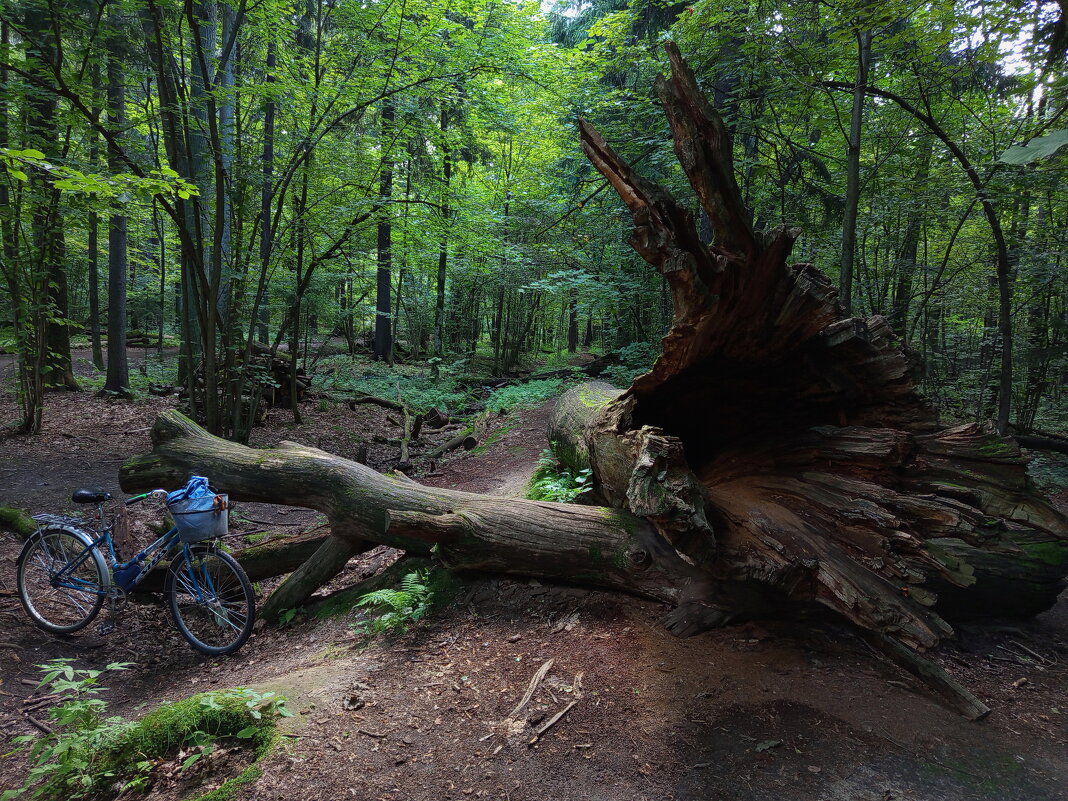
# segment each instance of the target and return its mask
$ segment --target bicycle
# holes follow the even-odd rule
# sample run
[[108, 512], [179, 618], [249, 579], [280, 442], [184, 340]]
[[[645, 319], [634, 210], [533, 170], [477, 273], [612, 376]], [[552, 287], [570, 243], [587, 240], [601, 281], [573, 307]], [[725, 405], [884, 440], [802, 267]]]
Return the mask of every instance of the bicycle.
[[[255, 621], [254, 593], [246, 573], [232, 556], [216, 547], [215, 542], [226, 530], [227, 496], [213, 494], [210, 508], [179, 512], [177, 503], [168, 503], [177, 523], [186, 514], [193, 523], [176, 525], [127, 562], [119, 561], [113, 540], [114, 523], [107, 524], [103, 506], [112, 496], [101, 490], [76, 490], [71, 498], [76, 504], [96, 503], [99, 531], [79, 519], [45, 514], [33, 515], [40, 527], [26, 542], [17, 560], [17, 591], [24, 609], [36, 626], [55, 634], [68, 634], [81, 630], [95, 619], [106, 601], [110, 601], [113, 618], [128, 592], [141, 583], [170, 552], [179, 550], [168, 568], [164, 583], [164, 597], [178, 631], [197, 651], [211, 656], [235, 653], [249, 638]], [[126, 507], [151, 498], [166, 501], [167, 491], [158, 489], [125, 500]]]

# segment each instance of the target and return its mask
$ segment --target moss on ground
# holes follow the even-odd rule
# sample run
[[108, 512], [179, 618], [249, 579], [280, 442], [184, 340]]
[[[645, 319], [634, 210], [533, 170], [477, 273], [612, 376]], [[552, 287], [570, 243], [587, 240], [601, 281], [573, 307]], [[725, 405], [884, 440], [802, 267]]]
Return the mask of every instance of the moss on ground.
[[21, 509], [14, 507], [0, 507], [0, 528], [6, 529], [12, 531], [21, 538], [29, 537], [36, 530], [37, 525], [30, 515]]
[[176, 702], [164, 704], [129, 727], [121, 730], [113, 740], [105, 745], [97, 756], [96, 772], [100, 777], [110, 776], [125, 783], [134, 779], [142, 772], [142, 765], [173, 753], [182, 747], [207, 736], [212, 739], [241, 736], [253, 749], [253, 761], [244, 771], [208, 793], [199, 797], [196, 801], [224, 801], [232, 796], [240, 786], [250, 783], [262, 774], [260, 762], [277, 740], [277, 714], [263, 708], [274, 706], [278, 701], [250, 690], [238, 688], [230, 690], [198, 694]]

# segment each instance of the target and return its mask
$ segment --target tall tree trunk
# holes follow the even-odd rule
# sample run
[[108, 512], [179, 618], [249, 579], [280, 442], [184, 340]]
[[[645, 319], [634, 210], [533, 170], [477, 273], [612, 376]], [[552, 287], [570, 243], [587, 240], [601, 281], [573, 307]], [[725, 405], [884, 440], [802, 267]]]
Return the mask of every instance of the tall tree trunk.
[[578, 324], [578, 312], [575, 297], [575, 290], [573, 289], [569, 292], [568, 308], [567, 337], [567, 349], [569, 353], [575, 353], [577, 350], [579, 337]]
[[[924, 217], [924, 211], [921, 201], [917, 198], [908, 204], [906, 228], [895, 264], [896, 280], [892, 300], [889, 321], [896, 333], [905, 341], [908, 333], [908, 314], [913, 292], [913, 284], [916, 268], [920, 235]], [[928, 181], [930, 160], [932, 155], [934, 142], [932, 135], [923, 136], [919, 163], [913, 182], [917, 192], [922, 192]]]
[[[32, 170], [30, 178], [32, 196], [32, 240], [39, 273], [46, 281], [47, 310], [38, 312], [45, 315], [45, 350], [42, 367], [44, 387], [52, 389], [80, 389], [72, 370], [70, 343], [68, 281], [65, 262], [66, 246], [59, 190], [54, 187], [52, 177], [42, 170]], [[51, 15], [43, 8], [32, 3], [26, 8], [25, 21], [27, 40], [25, 54], [27, 72], [47, 88], [55, 84], [55, 65], [59, 43], [56, 38], [57, 32], [51, 25]], [[60, 142], [57, 95], [46, 89], [29, 92], [26, 104], [26, 128], [28, 144], [46, 154], [53, 161], [59, 156]]]
[[[442, 168], [441, 209], [442, 229], [439, 244], [434, 325], [434, 355], [440, 359], [444, 356], [444, 330], [446, 289], [450, 214], [449, 197], [452, 167], [451, 155], [447, 139], [449, 120], [447, 102], [443, 102], [440, 111], [440, 122], [442, 157]], [[437, 370], [437, 364], [435, 364], [435, 374]]]
[[[104, 363], [101, 338], [99, 291], [99, 216], [95, 208], [89, 211], [87, 238], [88, 278], [89, 330], [92, 358], [96, 370], [104, 370]], [[90, 79], [93, 97], [93, 116], [99, 116], [100, 110], [98, 101], [102, 80], [100, 66], [94, 63], [90, 69]], [[91, 136], [89, 157], [91, 169], [95, 169], [99, 158], [99, 138], [94, 132]]]
[[380, 134], [382, 158], [380, 178], [380, 201], [383, 205], [377, 226], [376, 316], [375, 321], [373, 356], [375, 360], [383, 360], [392, 365], [393, 349], [391, 301], [392, 287], [392, 230], [390, 200], [392, 195], [393, 169], [392, 157], [389, 152], [393, 134], [393, 123], [395, 119], [395, 109], [391, 98], [382, 102], [381, 113], [381, 130]]
[[[125, 397], [130, 394], [126, 343], [127, 317], [128, 222], [125, 213], [113, 212], [109, 220], [108, 279], [108, 316], [107, 373], [103, 391]], [[125, 76], [123, 66], [124, 55], [117, 37], [112, 35], [108, 43], [107, 84], [107, 104], [108, 124], [115, 137], [122, 137], [126, 126], [125, 107]], [[108, 167], [113, 172], [121, 172], [124, 166], [119, 152], [113, 145], [108, 146]]]
[[215, 240], [220, 251], [217, 260], [221, 272], [217, 306], [223, 319], [228, 320], [230, 304], [230, 281], [228, 275], [233, 273], [231, 262], [232, 216], [230, 184], [234, 160], [235, 102], [234, 86], [235, 80], [235, 63], [238, 57], [239, 45], [236, 38], [238, 22], [236, 12], [229, 2], [221, 2], [220, 14], [221, 20], [221, 41], [224, 48], [233, 37], [235, 42], [229, 54], [219, 66], [221, 73], [218, 88], [220, 93], [219, 106], [218, 140], [219, 152], [217, 156], [224, 179], [224, 190], [217, 199], [218, 209], [217, 219], [221, 224], [221, 230]]
[[840, 301], [847, 314], [852, 314], [854, 270], [856, 247], [856, 231], [860, 192], [860, 160], [864, 105], [867, 87], [872, 36], [871, 31], [858, 31], [856, 35], [857, 43], [857, 70], [847, 147], [847, 183], [843, 224], [839, 290]]
[[[271, 202], [274, 189], [273, 183], [274, 165], [274, 134], [276, 106], [273, 94], [269, 93], [265, 102], [263, 128], [262, 175], [260, 213], [260, 274], [255, 305], [259, 308], [256, 327], [258, 341], [265, 344], [269, 341], [269, 312], [267, 278], [269, 271], [271, 251]], [[272, 40], [268, 40], [265, 66], [267, 87], [276, 82], [274, 72], [276, 65], [275, 44]]]

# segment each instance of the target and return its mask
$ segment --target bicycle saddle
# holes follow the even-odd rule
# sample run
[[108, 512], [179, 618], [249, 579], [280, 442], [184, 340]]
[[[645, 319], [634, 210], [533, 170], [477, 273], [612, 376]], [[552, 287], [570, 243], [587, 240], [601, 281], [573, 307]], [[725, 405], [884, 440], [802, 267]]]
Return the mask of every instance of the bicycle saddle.
[[105, 491], [98, 489], [93, 490], [89, 489], [78, 489], [73, 494], [71, 500], [75, 503], [101, 503], [111, 499], [111, 494]]

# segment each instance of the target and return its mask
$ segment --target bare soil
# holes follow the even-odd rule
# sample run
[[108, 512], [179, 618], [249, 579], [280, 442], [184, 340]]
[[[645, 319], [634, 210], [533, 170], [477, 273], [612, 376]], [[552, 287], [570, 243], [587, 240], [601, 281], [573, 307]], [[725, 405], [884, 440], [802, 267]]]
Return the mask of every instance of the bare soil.
[[[36, 732], [24, 714], [40, 662], [63, 655], [95, 668], [115, 660], [136, 662], [134, 669], [111, 677], [107, 697], [116, 713], [134, 717], [159, 703], [208, 689], [247, 686], [283, 692], [297, 716], [282, 723], [287, 735], [266, 759], [264, 776], [235, 795], [245, 801], [371, 799], [587, 799], [605, 801], [655, 799], [1032, 801], [1068, 799], [1068, 600], [1032, 621], [965, 628], [936, 658], [995, 710], [983, 722], [969, 723], [925, 695], [913, 680], [876, 657], [844, 624], [824, 616], [745, 623], [684, 640], [673, 639], [659, 624], [665, 608], [621, 595], [509, 578], [470, 575], [429, 619], [405, 635], [368, 641], [353, 630], [354, 613], [323, 621], [302, 614], [288, 626], [259, 628], [241, 652], [225, 660], [203, 658], [185, 646], [160, 605], [133, 603], [120, 615], [118, 630], [104, 637], [92, 628], [69, 638], [52, 638], [29, 625], [15, 596], [13, 569], [19, 543], [3, 534], [0, 556], [0, 754], [10, 751], [10, 737]], [[77, 395], [56, 395], [46, 413], [45, 435], [0, 438], [0, 504], [62, 510], [75, 484], [97, 484], [115, 490], [120, 461], [149, 448], [147, 426], [170, 399], [131, 404]], [[503, 432], [483, 453], [455, 454], [420, 481], [474, 491], [519, 494], [544, 444], [545, 407], [501, 421]], [[361, 405], [356, 412], [311, 401], [304, 407], [305, 426], [292, 427], [286, 410], [273, 410], [270, 426], [255, 435], [261, 445], [289, 438], [353, 456], [355, 431], [397, 436], [381, 409]], [[318, 524], [310, 510], [248, 505], [234, 523], [238, 533], [290, 533]], [[151, 798], [192, 797], [245, 767], [237, 756], [195, 780], [159, 782]], [[398, 556], [387, 548], [355, 558], [330, 590], [365, 576]], [[0, 759], [0, 787], [15, 786], [26, 765], [17, 756]], [[510, 718], [536, 673], [549, 659], [553, 662], [525, 707]], [[383, 445], [380, 464], [395, 456]]]

